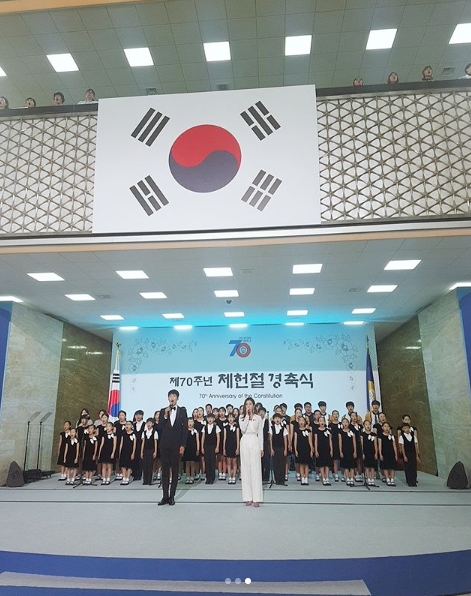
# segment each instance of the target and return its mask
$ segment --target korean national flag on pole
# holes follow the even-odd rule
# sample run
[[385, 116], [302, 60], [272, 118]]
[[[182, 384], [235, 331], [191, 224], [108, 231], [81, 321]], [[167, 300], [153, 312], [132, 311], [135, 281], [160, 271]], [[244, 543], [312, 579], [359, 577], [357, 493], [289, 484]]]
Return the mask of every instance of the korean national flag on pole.
[[102, 99], [99, 105], [93, 223], [94, 233], [164, 231], [225, 230], [315, 225], [320, 223], [319, 172], [315, 88], [311, 86], [291, 87], [109, 99]]

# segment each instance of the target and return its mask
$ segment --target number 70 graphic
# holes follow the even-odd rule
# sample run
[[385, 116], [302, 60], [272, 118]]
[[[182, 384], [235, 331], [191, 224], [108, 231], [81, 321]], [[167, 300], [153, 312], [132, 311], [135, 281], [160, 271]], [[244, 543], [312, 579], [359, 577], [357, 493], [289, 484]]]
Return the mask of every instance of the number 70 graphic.
[[249, 356], [251, 352], [251, 349], [248, 343], [244, 342], [241, 340], [230, 340], [229, 343], [234, 346], [230, 354], [230, 358], [236, 355], [242, 358], [245, 358]]

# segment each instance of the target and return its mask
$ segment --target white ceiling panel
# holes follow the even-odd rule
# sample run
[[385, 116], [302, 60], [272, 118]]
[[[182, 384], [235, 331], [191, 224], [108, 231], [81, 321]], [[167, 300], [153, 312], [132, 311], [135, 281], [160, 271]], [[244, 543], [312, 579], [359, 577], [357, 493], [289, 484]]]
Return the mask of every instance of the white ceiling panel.
[[273, 16], [257, 17], [256, 21], [257, 23], [257, 35], [259, 39], [264, 38], [283, 37], [285, 34], [285, 17], [281, 15], [275, 15]]
[[342, 27], [342, 31], [369, 31], [371, 28], [371, 23], [373, 18], [374, 10], [372, 9], [356, 9], [345, 11], [343, 23]]
[[123, 6], [112, 6], [108, 7], [108, 13], [114, 27], [118, 28], [140, 26], [141, 24], [136, 7], [137, 6], [131, 5], [125, 5]]
[[314, 27], [314, 13], [309, 14], [291, 14], [286, 16], [285, 31], [285, 35], [288, 36], [309, 35], [313, 33]]
[[316, 12], [314, 22], [314, 33], [318, 33], [322, 34], [329, 33], [338, 32], [342, 31], [342, 26], [344, 18], [344, 11], [334, 11], [330, 12]]
[[109, 16], [107, 9], [102, 7], [92, 7], [79, 10], [79, 14], [88, 30], [104, 30], [108, 29], [113, 28], [113, 24]]
[[117, 30], [109, 28], [111, 29], [99, 30], [94, 30], [90, 31], [90, 35], [95, 49], [100, 50], [112, 50], [117, 49], [122, 47], [116, 31]]
[[227, 20], [218, 20], [216, 21], [212, 20], [210, 21], [200, 21], [199, 26], [200, 30], [201, 38], [203, 42], [214, 42], [227, 41], [229, 37]]
[[28, 36], [32, 34], [31, 30], [29, 28], [24, 20], [21, 15], [0, 15], [0, 30], [4, 36], [11, 37], [24, 36]]
[[40, 34], [56, 33], [58, 30], [51, 16], [48, 12], [43, 11], [41, 12], [29, 12], [24, 14], [23, 18], [31, 32], [35, 35]]
[[81, 31], [86, 29], [85, 23], [83, 21], [78, 11], [72, 9], [70, 10], [59, 10], [51, 11], [50, 14], [54, 22], [56, 27], [59, 32], [68, 32]]
[[66, 45], [69, 52], [86, 51], [94, 48], [92, 40], [88, 32], [86, 31], [72, 31], [70, 32], [65, 32], [61, 33], [63, 39]]
[[258, 53], [257, 39], [247, 39], [249, 40], [232, 41], [230, 42], [231, 48], [231, 57], [233, 60], [240, 59], [249, 59], [257, 57]]
[[129, 27], [117, 28], [116, 32], [122, 47], [125, 48], [139, 48], [147, 46], [147, 39], [141, 26], [135, 27]]
[[242, 18], [246, 16], [256, 16], [255, 0], [238, 0], [236, 3], [232, 0], [225, 0], [226, 11], [228, 18]]
[[139, 88], [135, 85], [130, 85], [120, 86], [116, 85], [115, 88], [116, 92], [119, 97], [130, 97], [135, 96], [139, 94]]
[[25, 36], [11, 37], [10, 42], [13, 47], [19, 56], [40, 56], [45, 58], [45, 55], [37, 41], [32, 35]]
[[257, 35], [256, 20], [255, 18], [242, 18], [240, 19], [231, 19], [229, 22], [229, 36], [231, 40], [255, 39]]
[[283, 86], [283, 75], [264, 75], [260, 74], [259, 79], [260, 87], [276, 87]]
[[150, 48], [153, 59], [155, 65], [178, 64], [180, 60], [177, 50], [176, 45], [170, 45], [168, 46], [161, 46]]
[[234, 77], [238, 78], [250, 76], [258, 76], [259, 73], [258, 68], [258, 60], [254, 59], [249, 60], [237, 60], [233, 61], [233, 65]]
[[284, 56], [284, 38], [278, 38], [258, 39], [258, 53], [259, 57], [263, 57]]
[[208, 63], [207, 66], [210, 79], [223, 79], [227, 77], [233, 77], [232, 61], [223, 61], [217, 62]]
[[355, 31], [353, 32], [342, 32], [340, 36], [340, 42], [338, 48], [340, 52], [359, 51], [365, 51], [366, 46], [368, 38], [368, 31]]
[[194, 0], [174, 0], [167, 3], [167, 12], [171, 23], [182, 23], [194, 21], [198, 20], [195, 4]]
[[265, 75], [283, 75], [284, 67], [284, 57], [274, 57], [272, 58], [261, 58], [258, 60], [259, 68], [259, 72], [260, 76]]
[[68, 49], [66, 44], [59, 33], [53, 33], [49, 34], [36, 35], [35, 38], [39, 45], [46, 54], [62, 53], [66, 53]]
[[165, 2], [155, 1], [157, 2], [140, 3], [136, 5], [137, 12], [142, 25], [159, 25], [168, 23], [169, 21]]
[[172, 30], [169, 25], [151, 25], [143, 27], [144, 32], [147, 42], [152, 46], [164, 46], [174, 44], [174, 39]]
[[204, 50], [202, 44], [186, 44], [182, 45], [178, 45], [177, 48], [178, 54], [180, 58], [181, 64], [186, 63], [205, 62]]
[[[163, 65], [161, 66], [157, 66], [156, 69], [160, 80], [163, 84], [181, 81], [184, 81], [183, 73], [180, 65]], [[178, 87], [180, 88], [184, 87], [184, 85]], [[168, 93], [170, 91], [165, 91]]]
[[183, 93], [187, 92], [186, 84], [183, 82], [164, 82], [163, 81], [162, 86], [164, 90], [164, 93], [172, 94], [173, 93]]
[[74, 58], [80, 70], [85, 70], [102, 69], [104, 65], [103, 64], [100, 57], [96, 51], [86, 51], [82, 52], [74, 52]]
[[[207, 68], [205, 63], [196, 63], [192, 64], [186, 64], [182, 65], [183, 74], [186, 81], [201, 81], [205, 80], [209, 77]], [[208, 81], [208, 87], [209, 85], [209, 79]]]
[[123, 68], [129, 66], [123, 48], [118, 50], [107, 50], [98, 52], [99, 57], [105, 68]]
[[309, 73], [311, 57], [307, 55], [308, 56], [291, 56], [285, 57], [284, 62], [284, 71], [286, 75], [290, 75], [304, 73]]
[[226, 19], [226, 13], [225, 4], [223, 0], [197, 0], [195, 1], [198, 19], [201, 21], [208, 21], [215, 20]]
[[197, 81], [191, 80], [186, 79], [186, 86], [189, 93], [210, 91], [211, 89], [209, 79], [201, 80]]
[[[198, 22], [187, 22], [183, 23], [176, 23], [171, 26], [176, 44], [193, 44], [202, 43], [201, 34]], [[179, 1], [184, 1], [182, 0], [176, 0]]]
[[286, 14], [307, 13], [314, 12], [315, 8], [316, 2], [315, 0], [286, 0]]
[[372, 29], [390, 29], [399, 27], [403, 16], [404, 8], [403, 4], [398, 6], [393, 6], [376, 8], [373, 15], [372, 25]]
[[402, 27], [416, 27], [427, 26], [430, 21], [432, 13], [432, 8], [430, 5], [426, 5], [417, 3], [412, 3], [405, 6], [403, 14], [401, 24]]
[[120, 68], [114, 69], [108, 68], [107, 73], [111, 81], [114, 86], [119, 86], [134, 85], [136, 82], [133, 75], [133, 71], [129, 68]]

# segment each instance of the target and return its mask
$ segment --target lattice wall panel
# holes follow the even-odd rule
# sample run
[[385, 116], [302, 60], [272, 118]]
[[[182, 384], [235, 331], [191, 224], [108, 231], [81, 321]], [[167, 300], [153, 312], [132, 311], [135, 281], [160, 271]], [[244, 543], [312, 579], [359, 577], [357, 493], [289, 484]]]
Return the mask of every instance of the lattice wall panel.
[[470, 216], [471, 154], [471, 95], [463, 92], [448, 92], [439, 94], [420, 94], [330, 99], [318, 102], [318, 110], [322, 219], [327, 222], [427, 216]]
[[24, 233], [91, 232], [93, 209], [93, 187], [96, 135], [96, 114], [81, 114], [79, 115], [0, 121], [0, 141], [4, 158], [0, 164], [0, 232], [6, 234]]
[[[318, 117], [322, 221], [327, 223], [398, 218], [445, 217], [470, 217], [471, 163], [471, 93], [449, 91], [443, 93], [365, 96], [319, 99], [317, 105]], [[91, 232], [93, 212], [93, 184], [97, 117], [95, 113], [67, 116], [63, 115], [0, 121], [0, 138], [3, 158], [0, 162], [0, 234], [23, 234]]]

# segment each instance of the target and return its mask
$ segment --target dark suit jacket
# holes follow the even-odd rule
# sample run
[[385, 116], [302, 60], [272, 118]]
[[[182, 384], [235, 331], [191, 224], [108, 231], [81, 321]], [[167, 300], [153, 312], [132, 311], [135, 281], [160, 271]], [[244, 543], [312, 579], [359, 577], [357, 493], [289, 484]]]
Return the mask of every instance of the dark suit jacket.
[[185, 447], [186, 445], [188, 429], [188, 415], [185, 407], [177, 406], [175, 422], [173, 426], [171, 425], [170, 418], [170, 412], [168, 419], [165, 419], [165, 407], [160, 410], [159, 422], [157, 428], [159, 435], [159, 443], [161, 448], [169, 447], [174, 448]]

